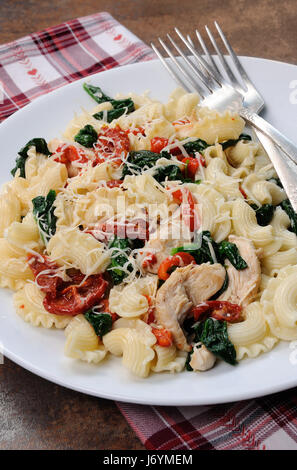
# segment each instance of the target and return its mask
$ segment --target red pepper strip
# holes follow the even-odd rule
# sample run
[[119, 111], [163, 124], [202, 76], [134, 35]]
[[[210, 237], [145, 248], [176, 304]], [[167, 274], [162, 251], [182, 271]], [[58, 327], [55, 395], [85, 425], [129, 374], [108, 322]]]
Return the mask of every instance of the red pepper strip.
[[242, 309], [241, 305], [231, 303], [227, 301], [218, 301], [206, 301], [202, 304], [192, 308], [191, 311], [195, 321], [201, 320], [209, 316], [218, 320], [226, 321], [232, 323], [240, 321]]
[[156, 255], [152, 253], [148, 253], [146, 257], [144, 259], [142, 263], [142, 266], [143, 268], [147, 268], [152, 265], [157, 263], [157, 259]]
[[157, 342], [158, 345], [164, 347], [169, 347], [171, 346], [173, 341], [172, 337], [172, 333], [169, 330], [163, 329], [152, 328], [152, 333], [156, 336]]
[[78, 161], [81, 163], [86, 163], [89, 161], [84, 152], [82, 149], [79, 149], [74, 146], [65, 144], [63, 144], [56, 148], [56, 153], [61, 153], [60, 155], [54, 158], [54, 160], [60, 163], [66, 164], [66, 165], [74, 161]]
[[247, 199], [247, 195], [241, 186], [239, 186], [239, 190], [245, 199]]
[[96, 157], [95, 161], [93, 162], [93, 166], [105, 162], [109, 158], [112, 163], [116, 166], [120, 166], [122, 162], [122, 158], [126, 156], [130, 149], [130, 142], [126, 132], [122, 130], [118, 125], [117, 127], [113, 128], [104, 127], [98, 135], [98, 139], [94, 146]]
[[89, 162], [89, 160], [83, 150], [67, 144], [63, 144], [56, 149], [57, 153], [61, 154], [53, 159], [58, 162], [66, 165], [68, 176], [71, 177], [77, 176], [80, 172], [81, 169], [77, 166], [72, 163], [76, 162], [80, 164], [85, 164]]
[[160, 153], [163, 149], [164, 148], [168, 145], [169, 141], [167, 138], [159, 137], [155, 137], [151, 139], [151, 151], [156, 153]]
[[185, 224], [189, 226], [191, 232], [193, 232], [198, 225], [197, 216], [195, 212], [195, 204], [196, 202], [194, 197], [190, 191], [186, 188], [183, 188], [183, 190], [177, 190], [172, 193], [173, 199], [179, 204], [184, 204], [183, 211], [183, 215]]
[[170, 275], [168, 272], [171, 268], [175, 266], [180, 267], [185, 266], [191, 264], [196, 264], [196, 262], [193, 256], [188, 253], [184, 252], [179, 252], [174, 255], [167, 258], [160, 264], [158, 271], [158, 276], [161, 280], [165, 280], [164, 281], [168, 279]]
[[[168, 145], [169, 145], [169, 139], [161, 137], [155, 137], [151, 139], [151, 151], [157, 153], [161, 153], [162, 150]], [[182, 156], [181, 151], [179, 147], [175, 147], [170, 149], [169, 153], [175, 156], [176, 156], [180, 161]]]
[[200, 159], [191, 157], [187, 157], [182, 159], [182, 163], [184, 163], [185, 164], [186, 176], [194, 180], [195, 178], [196, 173], [200, 165], [205, 167], [205, 159], [201, 156], [200, 155]]

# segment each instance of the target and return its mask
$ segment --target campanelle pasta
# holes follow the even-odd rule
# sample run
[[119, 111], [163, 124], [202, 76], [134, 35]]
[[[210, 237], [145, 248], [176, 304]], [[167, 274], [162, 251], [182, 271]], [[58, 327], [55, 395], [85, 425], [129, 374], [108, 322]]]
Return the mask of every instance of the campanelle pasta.
[[30, 140], [19, 152], [11, 181], [6, 183], [0, 196], [0, 286], [14, 290], [14, 303], [17, 314], [25, 321], [39, 327], [65, 329], [65, 355], [72, 360], [82, 360], [100, 368], [101, 363], [107, 364], [111, 355], [122, 357], [123, 367], [143, 379], [151, 373], [193, 371], [205, 371], [221, 360], [233, 365], [245, 357], [252, 358], [269, 351], [281, 340], [297, 340], [297, 218], [270, 162], [260, 145], [244, 132], [244, 122], [237, 114], [227, 110], [223, 113], [199, 107], [199, 95], [176, 89], [165, 105], [150, 98], [148, 94], [109, 97], [98, 87], [85, 84], [84, 88], [96, 104], [93, 110], [86, 110], [72, 119], [62, 137], [48, 142], [38, 137]]

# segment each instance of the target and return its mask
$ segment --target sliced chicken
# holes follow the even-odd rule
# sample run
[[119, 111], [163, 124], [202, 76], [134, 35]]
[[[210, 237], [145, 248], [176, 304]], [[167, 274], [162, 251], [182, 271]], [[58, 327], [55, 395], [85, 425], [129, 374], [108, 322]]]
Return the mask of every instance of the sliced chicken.
[[239, 250], [241, 256], [246, 262], [248, 266], [245, 270], [238, 270], [231, 264], [229, 260], [226, 260], [227, 271], [229, 279], [229, 284], [227, 289], [219, 298], [220, 300], [224, 300], [241, 305], [244, 307], [253, 301], [258, 291], [261, 280], [261, 269], [259, 260], [253, 242], [245, 238], [230, 235], [228, 239], [230, 242], [235, 244]]
[[189, 265], [175, 270], [168, 279], [157, 292], [155, 316], [158, 323], [171, 332], [175, 343], [178, 348], [185, 351], [190, 351], [191, 347], [188, 343], [181, 327], [192, 306], [207, 300], [211, 297], [222, 287], [225, 277], [225, 269], [219, 264], [214, 264], [206, 263], [201, 265]]
[[225, 270], [221, 264], [214, 264], [207, 263], [199, 265], [192, 265], [192, 269], [189, 270], [185, 283], [185, 286], [187, 294], [194, 306], [212, 297], [222, 286], [226, 275]]

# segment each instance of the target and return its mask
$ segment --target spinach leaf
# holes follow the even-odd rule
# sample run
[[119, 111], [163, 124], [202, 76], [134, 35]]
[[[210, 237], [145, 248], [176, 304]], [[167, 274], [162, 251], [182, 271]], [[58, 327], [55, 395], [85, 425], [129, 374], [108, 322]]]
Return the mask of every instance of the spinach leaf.
[[92, 148], [98, 137], [97, 133], [92, 125], [87, 124], [75, 135], [74, 140], [83, 146], [88, 148]]
[[134, 103], [131, 98], [127, 98], [118, 100], [116, 100], [103, 93], [100, 87], [93, 86], [85, 83], [83, 87], [88, 94], [99, 104], [106, 102], [110, 102], [114, 109], [103, 112], [103, 111], [94, 114], [93, 117], [98, 120], [102, 120], [104, 116], [104, 113], [106, 113], [107, 121], [109, 124], [113, 120], [118, 118], [125, 113], [129, 113], [134, 111], [135, 109]]
[[[201, 264], [207, 262], [214, 263], [213, 255], [213, 251], [218, 263], [224, 265], [224, 261], [227, 257], [236, 269], [244, 269], [248, 267], [246, 262], [240, 255], [239, 251], [235, 244], [225, 241], [218, 244], [213, 240], [209, 231], [204, 231], [200, 233], [199, 232], [197, 242], [171, 249], [171, 256], [179, 252], [187, 252], [193, 256], [197, 264]], [[221, 289], [222, 293], [228, 287], [228, 280], [227, 277]]]
[[248, 266], [244, 259], [242, 258], [236, 245], [236, 244], [228, 242], [229, 241], [222, 241], [219, 245], [219, 252], [221, 260], [223, 260], [226, 258], [230, 261], [233, 266], [238, 270], [242, 270], [247, 268]]
[[111, 330], [112, 326], [112, 318], [110, 314], [108, 313], [96, 313], [91, 309], [84, 314], [84, 316], [88, 322], [92, 325], [95, 331], [96, 335], [101, 337], [101, 338]]
[[237, 363], [236, 358], [236, 352], [234, 346], [228, 338], [227, 323], [228, 322], [215, 320], [211, 318], [207, 318], [204, 322], [200, 322], [194, 327], [195, 333], [195, 342], [200, 342], [204, 344], [206, 348], [214, 354], [222, 359], [229, 364], [234, 365]]
[[126, 113], [127, 114], [134, 111], [135, 109], [133, 101], [130, 99], [126, 99], [128, 100], [112, 100], [112, 104], [114, 105], [114, 109], [99, 112], [94, 114], [93, 117], [98, 120], [103, 120], [104, 118], [104, 113], [106, 113], [106, 119], [108, 123], [112, 122], [113, 120], [118, 118], [122, 115]]
[[203, 231], [198, 234], [198, 238], [197, 242], [171, 249], [171, 256], [179, 252], [186, 252], [190, 254], [194, 257], [197, 264], [201, 264], [209, 261], [212, 265], [214, 262], [209, 244], [211, 245], [214, 251], [216, 257], [219, 263], [219, 254], [218, 247], [217, 243], [213, 240], [209, 231]]
[[271, 221], [272, 220], [275, 208], [273, 205], [269, 204], [265, 204], [259, 207], [255, 204], [251, 204], [251, 207], [255, 210], [256, 214], [257, 222], [260, 226], [267, 226]]
[[113, 99], [105, 94], [103, 92], [100, 87], [98, 87], [85, 83], [83, 85], [84, 90], [99, 104], [103, 103], [104, 102], [111, 102]]
[[183, 175], [181, 171], [177, 165], [169, 165], [167, 166], [163, 166], [158, 168], [154, 174], [153, 177], [160, 183], [166, 180], [166, 178], [173, 181], [178, 180], [185, 182], [184, 179]]
[[43, 241], [46, 245], [50, 239], [56, 232], [56, 224], [57, 218], [54, 214], [55, 207], [54, 203], [56, 196], [55, 190], [50, 190], [46, 197], [42, 196], [37, 196], [32, 200], [33, 206], [33, 214], [39, 229], [40, 235]]
[[141, 174], [143, 171], [153, 167], [160, 158], [164, 158], [168, 159], [172, 158], [170, 154], [166, 152], [157, 153], [146, 150], [140, 150], [138, 151], [130, 151], [127, 159], [127, 163], [125, 163], [123, 169], [121, 179], [124, 179], [125, 175], [130, 175]]
[[280, 205], [282, 209], [286, 212], [290, 219], [291, 229], [292, 233], [293, 231], [297, 236], [297, 215], [294, 210], [288, 198], [287, 200], [282, 201]]
[[[121, 269], [115, 269], [118, 267], [123, 267], [127, 263], [129, 254], [131, 253], [132, 246], [132, 242], [127, 238], [123, 239], [117, 238], [116, 235], [109, 244], [109, 248], [114, 248], [111, 255], [111, 262], [107, 270], [109, 271], [115, 285], [120, 284], [127, 275], [128, 274]], [[127, 265], [127, 269], [131, 272], [133, 269], [131, 263]]]
[[201, 139], [197, 139], [197, 140], [183, 144], [183, 146], [187, 153], [191, 153], [198, 152], [200, 153], [208, 147], [209, 147], [209, 144], [203, 140]]
[[44, 138], [32, 138], [18, 153], [19, 157], [16, 160], [16, 166], [11, 171], [11, 173], [14, 177], [18, 169], [20, 169], [20, 176], [24, 178], [26, 178], [25, 171], [25, 164], [28, 157], [28, 151], [30, 147], [35, 146], [36, 150], [36, 152], [41, 153], [47, 156], [48, 156], [52, 155], [48, 148], [47, 143]]
[[233, 146], [235, 146], [239, 141], [244, 140], [250, 141], [251, 140], [251, 136], [247, 134], [241, 134], [238, 139], [231, 139], [226, 141], [222, 143], [221, 144], [221, 145], [224, 151], [225, 150], [230, 147]]

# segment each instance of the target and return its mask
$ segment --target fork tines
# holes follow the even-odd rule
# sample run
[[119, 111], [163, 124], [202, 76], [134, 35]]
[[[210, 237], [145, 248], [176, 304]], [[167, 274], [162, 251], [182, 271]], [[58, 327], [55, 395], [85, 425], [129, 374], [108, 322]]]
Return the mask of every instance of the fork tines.
[[206, 95], [214, 91], [224, 84], [230, 83], [237, 91], [241, 92], [245, 90], [251, 83], [236, 54], [216, 21], [215, 26], [223, 45], [233, 62], [235, 69], [242, 81], [238, 80], [209, 28], [205, 26], [206, 31], [211, 44], [219, 59], [223, 70], [226, 74], [227, 80], [220, 71], [218, 66], [214, 58], [198, 30], [196, 28], [195, 32], [198, 43], [201, 47], [202, 53], [198, 50], [189, 34], [185, 37], [178, 28], [174, 28], [177, 36], [186, 47], [187, 55], [182, 49], [171, 35], [167, 33], [167, 44], [159, 37], [159, 42], [163, 49], [171, 60], [166, 60], [164, 56], [156, 47], [154, 44], [150, 44], [158, 57], [174, 79], [184, 88], [189, 92], [193, 89], [199, 93], [202, 98]]

